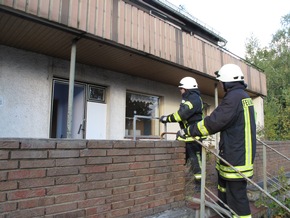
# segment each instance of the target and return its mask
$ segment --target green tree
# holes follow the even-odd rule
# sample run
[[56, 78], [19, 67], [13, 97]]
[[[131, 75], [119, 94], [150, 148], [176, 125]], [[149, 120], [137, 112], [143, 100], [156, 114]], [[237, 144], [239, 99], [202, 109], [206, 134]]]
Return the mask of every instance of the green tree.
[[261, 48], [259, 44], [259, 40], [253, 36], [248, 39], [246, 45], [246, 60], [254, 64], [265, 72], [267, 80], [267, 96], [265, 100], [264, 110], [265, 114], [265, 121], [264, 136], [270, 140], [290, 140], [290, 61], [290, 14], [289, 14], [282, 17], [281, 22], [281, 28], [273, 36], [269, 46]]

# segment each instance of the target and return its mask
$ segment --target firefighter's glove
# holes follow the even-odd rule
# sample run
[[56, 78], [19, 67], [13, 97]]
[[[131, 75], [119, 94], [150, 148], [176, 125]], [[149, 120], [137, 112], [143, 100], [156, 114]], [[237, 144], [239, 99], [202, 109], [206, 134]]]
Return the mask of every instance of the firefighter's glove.
[[176, 135], [176, 139], [180, 138], [185, 139], [186, 139], [187, 135], [184, 129], [182, 129], [178, 131]]
[[160, 122], [164, 123], [164, 124], [168, 122], [168, 116], [164, 116], [164, 115], [160, 117]]

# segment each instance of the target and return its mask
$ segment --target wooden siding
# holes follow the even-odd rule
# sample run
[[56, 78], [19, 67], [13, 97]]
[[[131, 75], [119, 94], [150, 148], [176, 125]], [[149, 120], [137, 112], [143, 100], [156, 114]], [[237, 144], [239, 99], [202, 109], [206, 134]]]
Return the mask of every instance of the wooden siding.
[[69, 27], [81, 30], [85, 32], [149, 54], [174, 63], [179, 64], [210, 76], [214, 76], [214, 72], [220, 68], [223, 64], [230, 63], [235, 63], [241, 67], [245, 75], [245, 79], [248, 84], [248, 89], [266, 96], [266, 80], [265, 75], [249, 65], [217, 47], [183, 31], [161, 19], [147, 13], [141, 10], [136, 7], [121, 0], [80, 0], [76, 1], [62, 0], [19, 0], [15, 1], [9, 0], [1, 0], [0, 4], [55, 22], [62, 24]]

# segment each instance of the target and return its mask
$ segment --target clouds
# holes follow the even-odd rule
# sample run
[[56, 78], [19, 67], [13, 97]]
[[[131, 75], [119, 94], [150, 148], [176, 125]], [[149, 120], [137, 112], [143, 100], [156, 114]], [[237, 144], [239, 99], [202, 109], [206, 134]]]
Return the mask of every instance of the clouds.
[[270, 42], [274, 33], [281, 27], [280, 22], [282, 17], [290, 12], [290, 0], [245, 0], [241, 1], [225, 0], [215, 1], [217, 0], [205, 0], [201, 1], [191, 0], [167, 0], [176, 6], [183, 5], [185, 10], [202, 22], [216, 30], [224, 38], [228, 41], [226, 48], [230, 51], [242, 57], [244, 57], [246, 39], [253, 35], [258, 38], [262, 46], [267, 46]]

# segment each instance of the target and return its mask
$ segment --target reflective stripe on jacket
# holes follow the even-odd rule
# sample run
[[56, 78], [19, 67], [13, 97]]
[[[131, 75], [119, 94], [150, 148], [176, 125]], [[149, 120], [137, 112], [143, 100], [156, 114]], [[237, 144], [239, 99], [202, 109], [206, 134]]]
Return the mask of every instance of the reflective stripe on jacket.
[[[191, 136], [204, 136], [220, 132], [219, 153], [220, 156], [236, 168], [247, 177], [253, 177], [253, 165], [256, 149], [256, 128], [254, 107], [252, 100], [245, 91], [245, 85], [238, 82], [236, 82], [228, 89], [220, 105], [208, 117], [187, 129]], [[242, 176], [237, 173], [221, 161], [217, 161], [217, 165], [216, 167], [220, 175], [225, 179], [243, 179]]]
[[203, 107], [203, 103], [201, 99], [199, 90], [197, 89], [191, 89], [182, 94], [182, 101], [178, 110], [174, 113], [168, 116], [168, 122], [178, 122], [180, 125], [181, 129], [187, 128], [189, 124], [190, 125], [194, 124], [199, 121], [202, 120], [203, 116], [203, 112], [202, 111]]

